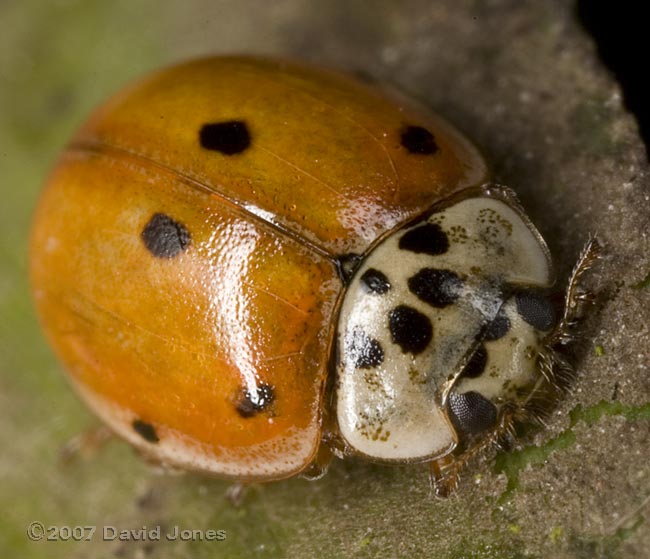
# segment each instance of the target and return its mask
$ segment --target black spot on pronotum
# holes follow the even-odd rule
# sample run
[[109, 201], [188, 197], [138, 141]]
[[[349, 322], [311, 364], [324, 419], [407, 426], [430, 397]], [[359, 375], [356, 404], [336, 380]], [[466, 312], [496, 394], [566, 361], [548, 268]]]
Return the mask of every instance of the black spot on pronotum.
[[351, 360], [355, 363], [355, 368], [366, 369], [376, 367], [382, 364], [384, 360], [384, 351], [379, 341], [370, 337], [361, 330], [354, 330], [351, 336], [347, 339], [346, 352]]
[[549, 300], [539, 293], [534, 291], [523, 291], [515, 294], [515, 299], [517, 310], [522, 319], [538, 330], [547, 331], [555, 324], [556, 320], [555, 310]]
[[419, 354], [427, 347], [431, 340], [433, 335], [433, 330], [431, 322], [429, 318], [415, 309], [405, 305], [400, 305], [391, 310], [389, 314], [389, 328], [393, 343], [399, 345], [403, 353]]
[[511, 324], [503, 309], [501, 309], [495, 318], [486, 326], [483, 339], [486, 341], [494, 341], [499, 339], [506, 335], [510, 328]]
[[391, 284], [385, 274], [380, 271], [373, 268], [368, 268], [362, 275], [360, 279], [361, 284], [363, 285], [368, 292], [376, 294], [384, 294], [391, 288]]
[[144, 227], [141, 233], [141, 237], [146, 247], [153, 256], [160, 258], [173, 258], [187, 248], [190, 243], [190, 234], [184, 225], [174, 220], [164, 213], [155, 213]]
[[150, 424], [139, 419], [137, 419], [132, 422], [132, 426], [135, 432], [139, 434], [143, 439], [151, 443], [158, 443], [160, 439], [159, 438], [153, 425]]
[[484, 372], [487, 362], [487, 352], [485, 346], [480, 345], [474, 352], [461, 373], [461, 378], [477, 378]]
[[435, 141], [433, 134], [428, 130], [419, 126], [406, 126], [401, 132], [401, 145], [413, 154], [428, 155], [436, 153], [439, 149]]
[[242, 388], [236, 403], [236, 410], [243, 418], [250, 418], [261, 412], [269, 407], [275, 399], [275, 391], [273, 386], [262, 382], [254, 391]]
[[200, 130], [199, 134], [199, 138], [201, 146], [206, 149], [216, 151], [229, 156], [241, 153], [247, 149], [251, 143], [251, 135], [245, 122], [238, 120], [233, 120], [224, 122], [204, 124]]
[[477, 392], [471, 391], [460, 394], [453, 392], [449, 394], [448, 403], [449, 414], [453, 424], [461, 432], [470, 435], [474, 435], [493, 428], [496, 424], [497, 420], [497, 409], [493, 403]]
[[434, 256], [443, 254], [447, 252], [449, 248], [449, 241], [447, 235], [438, 224], [432, 223], [426, 223], [408, 231], [399, 239], [399, 249], [406, 250], [416, 253], [422, 253]]
[[436, 308], [443, 308], [455, 302], [460, 295], [463, 285], [462, 281], [457, 274], [449, 270], [429, 268], [423, 268], [408, 280], [408, 284], [409, 290], [421, 300]]

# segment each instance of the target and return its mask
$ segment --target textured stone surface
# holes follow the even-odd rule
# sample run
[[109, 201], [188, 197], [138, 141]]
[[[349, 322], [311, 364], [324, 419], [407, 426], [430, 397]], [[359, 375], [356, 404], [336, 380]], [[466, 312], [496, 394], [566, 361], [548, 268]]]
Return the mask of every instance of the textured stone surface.
[[[279, 1], [95, 2], [4, 1], [0, 6], [0, 191], [0, 443], [4, 451], [0, 463], [0, 555], [10, 557], [258, 557], [627, 558], [646, 557], [650, 546], [650, 352], [648, 348], [650, 289], [650, 194], [647, 160], [633, 118], [623, 110], [619, 88], [598, 61], [596, 49], [575, 20], [572, 2], [470, 1]], [[425, 467], [378, 467], [353, 461], [337, 462], [321, 481], [290, 480], [250, 490], [241, 508], [232, 508], [223, 497], [228, 484], [190, 476], [159, 476], [151, 473], [125, 445], [112, 442], [88, 460], [79, 459], [62, 468], [56, 458], [66, 439], [94, 423], [71, 393], [39, 333], [28, 300], [24, 263], [29, 216], [48, 165], [90, 108], [129, 79], [176, 60], [202, 54], [231, 51], [287, 55], [359, 71], [400, 86], [438, 110], [476, 142], [492, 164], [499, 180], [515, 189], [549, 243], [563, 282], [589, 233], [599, 233], [606, 255], [589, 282], [601, 293], [598, 306], [583, 326], [584, 338], [575, 348], [579, 374], [573, 393], [560, 403], [546, 429], [527, 433], [515, 451], [480, 463], [468, 472], [457, 496], [443, 502], [430, 498]], [[108, 525], [123, 529], [162, 525], [162, 542], [102, 541], [100, 530], [89, 542], [29, 542], [24, 531], [33, 519], [49, 525]], [[164, 530], [172, 527], [227, 530], [225, 542], [165, 542]]]

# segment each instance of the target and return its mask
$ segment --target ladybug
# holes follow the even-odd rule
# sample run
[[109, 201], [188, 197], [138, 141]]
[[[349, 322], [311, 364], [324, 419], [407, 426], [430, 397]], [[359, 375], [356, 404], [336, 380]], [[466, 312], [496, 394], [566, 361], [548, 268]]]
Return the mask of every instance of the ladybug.
[[214, 57], [186, 63], [158, 72], [118, 94], [93, 114], [65, 149], [43, 192], [33, 224], [30, 265], [33, 296], [44, 329], [80, 397], [114, 431], [150, 459], [166, 465], [244, 482], [277, 480], [300, 474], [318, 478], [333, 455], [389, 463], [429, 463], [437, 495], [451, 494], [466, 461], [511, 434], [514, 422], [539, 417], [544, 402], [560, 391], [569, 368], [561, 352], [585, 295], [578, 282], [597, 254], [597, 244], [590, 241], [574, 268], [560, 316], [547, 295], [554, 278], [548, 248], [510, 190], [492, 182], [484, 161], [472, 144], [442, 119], [409, 100], [336, 72], [283, 61], [246, 57]]

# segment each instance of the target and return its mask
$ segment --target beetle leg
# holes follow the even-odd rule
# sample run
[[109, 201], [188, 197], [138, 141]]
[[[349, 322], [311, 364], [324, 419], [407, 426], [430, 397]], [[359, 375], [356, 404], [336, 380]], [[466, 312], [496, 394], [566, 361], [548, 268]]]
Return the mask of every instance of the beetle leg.
[[225, 497], [233, 506], [238, 507], [242, 505], [247, 492], [247, 490], [250, 484], [247, 484], [243, 482], [236, 482], [229, 486], [225, 493]]
[[436, 497], [442, 499], [447, 498], [457, 490], [460, 477], [460, 471], [462, 468], [462, 454], [459, 458], [448, 455], [429, 463], [429, 476], [431, 492]]
[[500, 413], [498, 422], [494, 429], [469, 446], [457, 456], [450, 455], [430, 462], [430, 480], [434, 495], [442, 499], [447, 498], [456, 491], [462, 471], [470, 461], [482, 455], [492, 446], [501, 447], [513, 437], [513, 427], [516, 413], [514, 407], [505, 406]]
[[305, 470], [301, 472], [300, 476], [310, 481], [314, 481], [323, 477], [327, 472], [332, 459], [334, 455], [333, 452], [329, 446], [323, 442], [320, 446], [318, 452], [313, 460]]
[[62, 464], [67, 465], [78, 457], [85, 459], [92, 457], [105, 443], [114, 437], [114, 433], [105, 425], [99, 425], [87, 429], [68, 440], [60, 450], [60, 460]]

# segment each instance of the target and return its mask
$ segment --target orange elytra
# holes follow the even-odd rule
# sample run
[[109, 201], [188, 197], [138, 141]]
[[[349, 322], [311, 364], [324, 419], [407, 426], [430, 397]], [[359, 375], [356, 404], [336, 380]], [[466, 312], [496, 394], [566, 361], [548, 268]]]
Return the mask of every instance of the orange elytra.
[[[535, 347], [558, 331], [540, 291], [553, 281], [547, 247], [507, 189], [490, 185], [485, 163], [473, 146], [443, 120], [413, 102], [336, 72], [283, 61], [244, 57], [215, 57], [185, 63], [154, 74], [119, 93], [98, 109], [70, 142], [50, 176], [36, 212], [31, 243], [31, 275], [34, 299], [45, 331], [79, 395], [111, 429], [154, 460], [177, 467], [243, 481], [279, 479], [310, 471], [325, 443], [338, 454], [360, 454], [376, 461], [430, 461], [437, 473], [478, 445], [465, 443], [495, 436], [509, 417], [498, 389], [472, 381], [507, 349], [490, 349], [507, 321], [515, 334]], [[505, 375], [532, 394], [548, 371], [528, 363]], [[469, 342], [450, 323], [445, 307], [462, 307], [463, 298], [473, 302], [461, 325]], [[443, 377], [431, 355], [447, 344], [452, 360]], [[493, 266], [481, 260], [500, 242], [508, 255]], [[393, 291], [391, 302], [372, 310], [361, 294], [368, 293], [376, 300]], [[477, 240], [470, 257], [453, 256], [454, 247]], [[384, 378], [394, 393], [392, 398], [372, 391]], [[408, 427], [414, 418], [429, 427], [431, 438]], [[425, 405], [406, 421], [403, 403]], [[431, 263], [447, 250], [443, 273]], [[452, 231], [446, 224], [468, 222]], [[377, 322], [364, 331], [363, 319]], [[390, 287], [403, 282], [404, 294]]]

